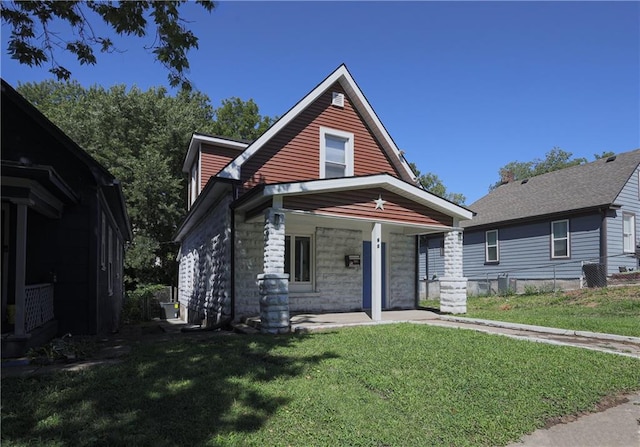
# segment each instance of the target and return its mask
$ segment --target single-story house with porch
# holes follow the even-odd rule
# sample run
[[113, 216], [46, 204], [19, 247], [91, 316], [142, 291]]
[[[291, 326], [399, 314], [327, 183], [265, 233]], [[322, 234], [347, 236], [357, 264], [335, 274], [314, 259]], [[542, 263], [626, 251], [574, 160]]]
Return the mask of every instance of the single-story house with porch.
[[418, 186], [413, 172], [346, 67], [342, 65], [307, 94], [256, 140], [250, 143], [194, 133], [182, 169], [190, 175], [189, 212], [174, 238], [179, 242], [179, 299], [182, 315], [187, 321], [209, 326], [260, 315], [262, 331], [270, 333], [287, 332], [291, 312], [326, 312], [367, 310], [374, 320], [380, 320], [382, 310], [415, 308], [417, 304], [417, 234], [446, 233], [446, 273], [441, 277], [442, 311], [456, 313], [466, 312], [466, 282], [462, 274], [462, 222], [472, 217], [471, 211], [434, 195]]
[[[640, 148], [594, 161], [526, 179], [506, 181], [468, 207], [476, 213], [473, 220], [460, 223], [464, 230], [464, 276], [469, 278], [469, 293], [524, 292], [528, 286], [532, 290], [549, 289], [575, 289], [581, 286], [604, 285], [610, 276], [639, 268], [636, 253], [638, 244], [637, 217], [640, 213]], [[429, 296], [437, 297], [437, 282], [430, 281], [444, 274], [443, 258], [441, 254], [443, 239], [443, 235], [424, 238], [421, 242], [421, 277], [429, 284]]]
[[30, 347], [44, 343], [56, 335], [105, 334], [117, 330], [124, 296], [123, 281], [124, 242], [131, 239], [131, 229], [120, 184], [111, 174], [2, 79], [1, 143], [2, 147], [1, 173], [2, 219], [2, 357], [20, 356]]

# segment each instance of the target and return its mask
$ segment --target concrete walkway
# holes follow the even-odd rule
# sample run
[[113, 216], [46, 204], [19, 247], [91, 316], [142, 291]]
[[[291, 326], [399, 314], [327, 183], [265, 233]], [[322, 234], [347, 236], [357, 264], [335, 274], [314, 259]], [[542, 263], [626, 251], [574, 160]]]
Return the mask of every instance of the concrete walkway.
[[[299, 314], [291, 317], [291, 329], [295, 332], [306, 332], [354, 326], [400, 323], [402, 322], [459, 328], [507, 336], [512, 338], [558, 345], [572, 346], [636, 358], [640, 359], [640, 338], [609, 334], [561, 329], [476, 319], [444, 315], [425, 310], [406, 310], [402, 311], [382, 311], [382, 321], [375, 322], [364, 312], [317, 314]], [[250, 324], [260, 322], [258, 317], [255, 322], [249, 321]]]

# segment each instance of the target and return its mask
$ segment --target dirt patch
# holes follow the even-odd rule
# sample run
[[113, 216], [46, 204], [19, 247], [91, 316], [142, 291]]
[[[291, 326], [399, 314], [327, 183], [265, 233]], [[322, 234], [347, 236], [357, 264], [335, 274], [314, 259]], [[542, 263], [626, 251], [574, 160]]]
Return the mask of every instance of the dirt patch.
[[607, 396], [596, 403], [591, 411], [585, 411], [569, 415], [561, 416], [548, 419], [545, 423], [544, 428], [547, 429], [559, 424], [565, 424], [576, 421], [579, 417], [590, 414], [601, 412], [613, 407], [629, 402], [629, 399], [624, 395], [615, 395], [613, 396]]
[[509, 304], [503, 304], [499, 306], [499, 310], [503, 311], [507, 311], [512, 309], [512, 306]]

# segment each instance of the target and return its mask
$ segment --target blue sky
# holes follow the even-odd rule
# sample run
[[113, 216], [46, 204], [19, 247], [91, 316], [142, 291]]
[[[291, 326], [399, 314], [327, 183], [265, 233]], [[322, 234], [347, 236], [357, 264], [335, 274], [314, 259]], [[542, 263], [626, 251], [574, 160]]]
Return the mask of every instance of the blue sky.
[[[227, 97], [253, 98], [263, 115], [282, 115], [340, 64], [344, 62], [400, 149], [423, 172], [437, 173], [449, 191], [464, 193], [469, 204], [481, 197], [498, 178], [498, 169], [509, 162], [542, 158], [555, 146], [590, 160], [603, 151], [623, 152], [640, 147], [640, 2], [447, 2], [221, 2], [210, 15], [194, 4], [185, 5], [184, 13], [200, 41], [200, 49], [190, 52], [191, 78], [196, 88], [209, 96], [215, 108]], [[117, 40], [121, 53], [99, 54], [97, 66], [83, 67], [69, 63], [74, 78], [85, 86], [125, 84], [145, 89], [168, 84], [165, 69], [141, 48], [152, 38]], [[34, 68], [19, 65], [6, 55], [6, 29], [3, 25], [1, 75], [12, 85], [49, 79], [48, 67]]]

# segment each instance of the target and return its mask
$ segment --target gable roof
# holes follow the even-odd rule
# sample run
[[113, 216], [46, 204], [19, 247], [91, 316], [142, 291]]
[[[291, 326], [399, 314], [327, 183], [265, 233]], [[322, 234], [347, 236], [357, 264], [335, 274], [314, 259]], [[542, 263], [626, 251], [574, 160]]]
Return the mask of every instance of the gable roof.
[[182, 168], [182, 172], [189, 173], [200, 147], [200, 143], [205, 143], [213, 145], [242, 151], [246, 149], [251, 142], [249, 141], [245, 141], [224, 137], [205, 134], [204, 133], [194, 132], [192, 135], [187, 153]]
[[468, 228], [507, 223], [524, 219], [602, 208], [611, 206], [639, 164], [640, 160], [640, 148], [608, 158], [600, 159], [590, 163], [571, 167], [522, 180], [514, 181], [501, 185], [468, 207], [477, 214], [473, 220], [462, 223], [463, 228]]
[[242, 165], [255, 154], [271, 139], [331, 87], [334, 83], [339, 82], [349, 97], [366, 124], [388, 155], [390, 160], [405, 181], [415, 182], [415, 175], [402, 154], [351, 75], [343, 63], [323, 81], [304, 97], [256, 140], [248, 146], [246, 150], [228, 164], [217, 176], [225, 178], [240, 180]]

